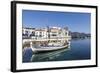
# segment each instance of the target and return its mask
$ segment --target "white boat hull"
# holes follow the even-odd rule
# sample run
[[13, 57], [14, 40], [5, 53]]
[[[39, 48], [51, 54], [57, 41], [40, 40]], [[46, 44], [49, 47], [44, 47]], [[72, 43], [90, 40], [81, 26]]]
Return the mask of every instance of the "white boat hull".
[[62, 49], [68, 47], [68, 45], [64, 45], [66, 46], [62, 46], [50, 47], [51, 46], [47, 47], [33, 47], [31, 48], [33, 52], [41, 52], [52, 51]]

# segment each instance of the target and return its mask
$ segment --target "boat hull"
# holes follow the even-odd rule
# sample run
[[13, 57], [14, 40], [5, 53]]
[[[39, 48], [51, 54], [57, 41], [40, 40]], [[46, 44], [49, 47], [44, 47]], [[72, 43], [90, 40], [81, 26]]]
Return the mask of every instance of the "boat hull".
[[41, 48], [37, 47], [39, 48], [33, 47], [31, 48], [34, 54], [35, 53], [42, 53], [52, 51], [58, 50], [66, 48], [68, 48], [68, 45], [64, 45], [66, 46], [56, 47], [39, 47]]

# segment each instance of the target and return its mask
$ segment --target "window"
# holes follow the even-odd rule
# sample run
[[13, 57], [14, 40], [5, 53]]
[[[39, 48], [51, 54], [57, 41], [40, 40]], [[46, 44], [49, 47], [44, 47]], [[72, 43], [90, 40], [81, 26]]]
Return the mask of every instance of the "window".
[[29, 35], [31, 36], [35, 36], [35, 32], [33, 32]]
[[57, 36], [57, 34], [52, 34], [52, 36]]

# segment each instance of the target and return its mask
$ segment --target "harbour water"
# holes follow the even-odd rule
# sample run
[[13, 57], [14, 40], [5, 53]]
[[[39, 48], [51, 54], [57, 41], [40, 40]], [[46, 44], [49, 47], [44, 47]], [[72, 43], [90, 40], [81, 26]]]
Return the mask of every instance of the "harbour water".
[[50, 52], [40, 53], [36, 53], [38, 54], [33, 53], [31, 49], [26, 49], [23, 53], [23, 61], [24, 63], [31, 62], [39, 62], [54, 61], [63, 61], [67, 60], [65, 61], [70, 60], [84, 60], [91, 59], [91, 44], [89, 43], [91, 43], [90, 39], [75, 39], [71, 40], [70, 48], [67, 48], [60, 50]]

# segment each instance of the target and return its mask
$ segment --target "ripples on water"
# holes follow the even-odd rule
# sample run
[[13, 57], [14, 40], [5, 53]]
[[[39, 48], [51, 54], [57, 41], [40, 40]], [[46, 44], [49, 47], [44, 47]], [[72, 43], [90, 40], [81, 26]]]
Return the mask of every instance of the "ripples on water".
[[37, 62], [52, 61], [57, 61], [72, 60], [84, 60], [92, 58], [91, 57], [91, 49], [90, 45], [91, 47], [90, 43], [90, 39], [81, 39], [79, 40], [72, 40], [71, 43], [70, 48], [67, 48], [60, 50], [50, 52], [42, 53], [34, 54], [31, 49], [28, 49], [23, 52], [23, 62]]

